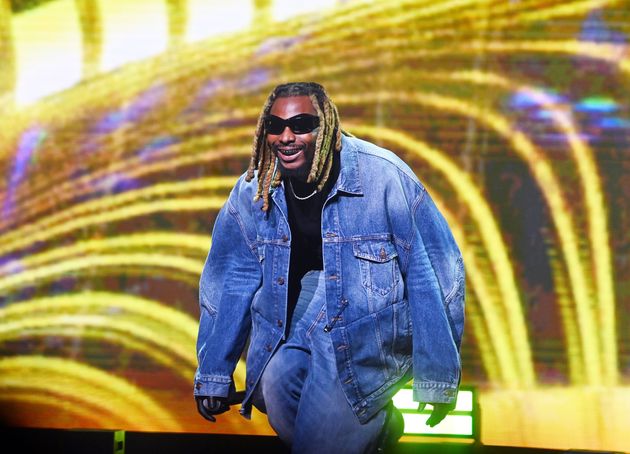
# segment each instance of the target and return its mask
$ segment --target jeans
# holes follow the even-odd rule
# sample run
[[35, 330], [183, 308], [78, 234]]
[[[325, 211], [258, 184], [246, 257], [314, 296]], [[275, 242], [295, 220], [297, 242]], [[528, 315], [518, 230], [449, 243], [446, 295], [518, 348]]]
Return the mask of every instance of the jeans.
[[258, 393], [258, 400], [262, 397], [269, 422], [282, 441], [290, 447], [293, 453], [329, 453], [342, 454], [375, 452], [386, 420], [387, 410], [383, 408], [364, 424], [360, 423], [351, 408], [341, 387], [337, 372], [329, 333], [324, 332], [327, 318], [326, 310], [324, 272], [309, 271], [302, 280], [302, 288], [292, 320], [286, 342], [281, 345], [266, 366], [259, 385], [262, 396]]

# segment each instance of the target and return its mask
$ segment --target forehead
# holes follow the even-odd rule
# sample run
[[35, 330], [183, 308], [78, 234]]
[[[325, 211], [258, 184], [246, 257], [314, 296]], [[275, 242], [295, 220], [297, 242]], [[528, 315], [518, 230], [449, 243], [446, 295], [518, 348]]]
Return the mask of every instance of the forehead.
[[284, 119], [290, 118], [296, 115], [304, 113], [315, 115], [317, 115], [317, 111], [315, 109], [309, 96], [293, 96], [289, 97], [282, 97], [275, 100], [269, 112], [271, 114]]

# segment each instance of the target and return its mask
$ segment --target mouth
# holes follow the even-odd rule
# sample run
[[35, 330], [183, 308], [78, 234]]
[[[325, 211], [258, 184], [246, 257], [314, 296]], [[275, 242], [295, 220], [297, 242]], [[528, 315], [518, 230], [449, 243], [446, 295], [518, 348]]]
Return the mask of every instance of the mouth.
[[281, 155], [286, 157], [290, 157], [295, 155], [302, 151], [302, 147], [276, 147], [276, 152]]

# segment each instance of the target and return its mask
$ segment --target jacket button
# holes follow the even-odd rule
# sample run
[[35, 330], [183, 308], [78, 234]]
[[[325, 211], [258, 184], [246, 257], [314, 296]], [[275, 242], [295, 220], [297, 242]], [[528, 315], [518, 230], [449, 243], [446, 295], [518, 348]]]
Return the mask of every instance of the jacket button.
[[278, 327], [282, 327], [283, 325], [283, 321], [279, 319], [277, 321], [277, 325]]
[[284, 283], [285, 281], [283, 277], [279, 277], [277, 280], [278, 284], [280, 285], [284, 285]]
[[380, 253], [380, 257], [381, 259], [385, 259], [387, 256], [386, 252], [385, 252], [384, 248], [381, 248]]
[[288, 237], [287, 235], [283, 235], [282, 237], [282, 241], [285, 242], [287, 242], [289, 238]]
[[268, 352], [271, 352], [272, 350], [272, 346], [268, 344], [265, 348]]
[[198, 383], [195, 384], [195, 388], [198, 390], [201, 389], [202, 385], [199, 381]]

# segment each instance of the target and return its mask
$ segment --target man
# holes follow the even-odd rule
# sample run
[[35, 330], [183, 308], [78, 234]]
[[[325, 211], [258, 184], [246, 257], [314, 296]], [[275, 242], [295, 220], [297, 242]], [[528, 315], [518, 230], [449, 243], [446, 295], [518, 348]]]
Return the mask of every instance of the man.
[[434, 408], [427, 423], [432, 426], [441, 421], [454, 406], [460, 379], [459, 351], [464, 321], [464, 265], [449, 227], [410, 168], [393, 153], [356, 138], [341, 129], [337, 110], [322, 86], [313, 82], [282, 84], [272, 92], [259, 118], [249, 169], [236, 184], [215, 222], [211, 248], [200, 279], [200, 321], [197, 348], [199, 365], [195, 378], [195, 395], [200, 413], [209, 420], [228, 410], [235, 390], [232, 374], [249, 338], [246, 360], [246, 390], [240, 413], [249, 419], [253, 405], [266, 414], [277, 435], [296, 453], [320, 452], [359, 453], [378, 451], [402, 434], [402, 415], [392, 406], [391, 397], [413, 377], [413, 394], [421, 409], [429, 402]]

